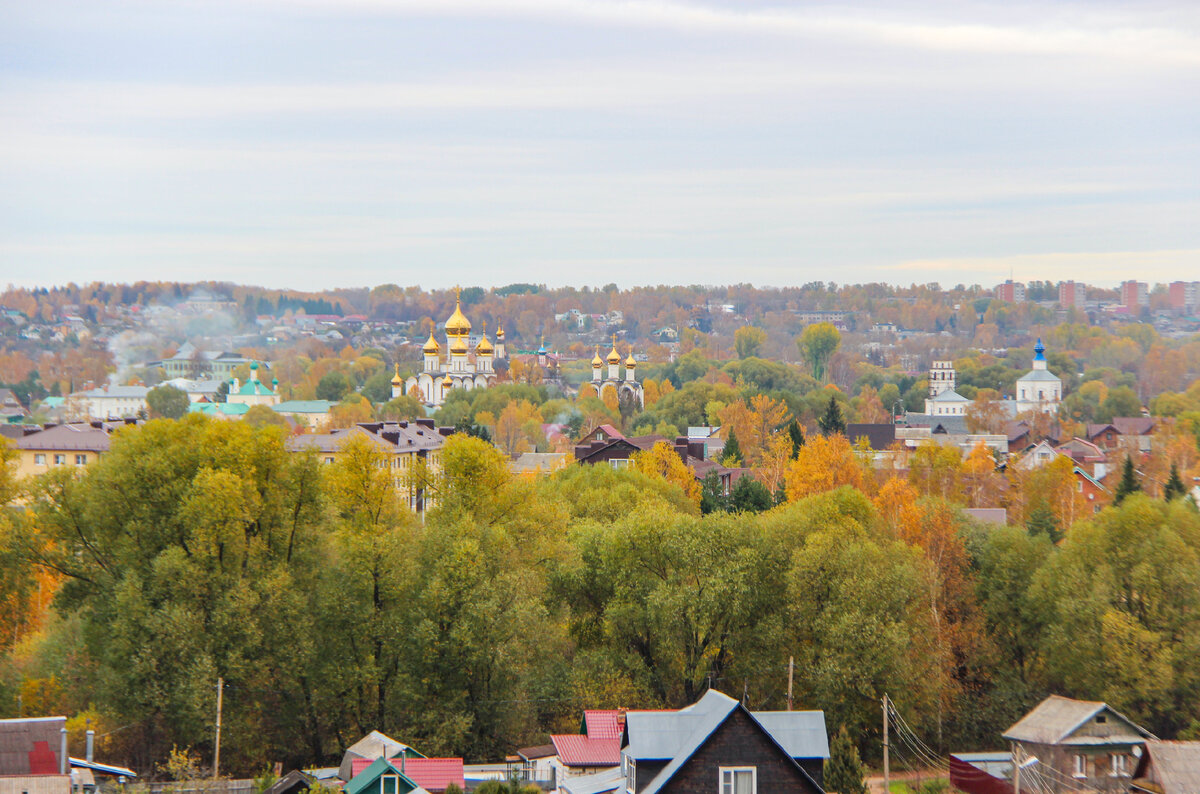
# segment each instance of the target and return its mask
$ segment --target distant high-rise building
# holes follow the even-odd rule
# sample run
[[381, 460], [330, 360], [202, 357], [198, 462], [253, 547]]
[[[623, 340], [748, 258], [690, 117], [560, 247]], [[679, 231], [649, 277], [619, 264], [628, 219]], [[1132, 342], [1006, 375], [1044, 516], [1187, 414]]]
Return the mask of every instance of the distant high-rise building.
[[1020, 303], [1026, 301], [1026, 289], [1024, 284], [1019, 282], [1015, 282], [1010, 279], [997, 286], [995, 290], [995, 297], [1000, 300], [1012, 303]]
[[1082, 309], [1085, 305], [1086, 289], [1086, 285], [1073, 281], [1065, 281], [1058, 284], [1058, 302], [1061, 309], [1069, 309], [1073, 307]]
[[1200, 307], [1200, 282], [1191, 282], [1177, 281], [1170, 284], [1168, 290], [1169, 305], [1172, 309], [1180, 311], [1189, 311]]
[[1142, 307], [1149, 307], [1149, 295], [1148, 286], [1145, 282], [1131, 281], [1121, 283], [1121, 304], [1131, 313], [1138, 313]]

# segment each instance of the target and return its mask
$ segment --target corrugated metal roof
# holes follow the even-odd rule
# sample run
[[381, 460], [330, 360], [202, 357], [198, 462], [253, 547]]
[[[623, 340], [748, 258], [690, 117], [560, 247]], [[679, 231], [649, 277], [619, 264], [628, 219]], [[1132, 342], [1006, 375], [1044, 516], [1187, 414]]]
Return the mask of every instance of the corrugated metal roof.
[[[663, 760], [675, 758], [698, 724], [713, 705], [702, 698], [696, 704], [677, 711], [629, 711], [626, 716], [628, 743], [623, 752], [638, 760]], [[828, 738], [823, 711], [767, 711], [750, 713], [758, 722], [792, 758], [829, 758]]]
[[[1006, 731], [1002, 737], [1009, 740], [1043, 744], [1116, 744], [1140, 741], [1154, 736], [1102, 702], [1076, 700], [1052, 694]], [[1111, 730], [1106, 737], [1089, 736], [1069, 738], [1075, 731], [1102, 711], [1106, 711], [1117, 719], [1110, 724]]]
[[822, 711], [773, 711], [771, 712], [752, 712], [752, 715], [786, 752], [793, 758], [826, 759], [830, 757], [825, 719]]
[[0, 719], [0, 776], [19, 776], [53, 774], [60, 771], [61, 730], [66, 724], [66, 717]]
[[1195, 794], [1200, 791], [1200, 742], [1192, 741], [1161, 741], [1154, 740], [1146, 742], [1144, 758], [1139, 763], [1137, 774], [1139, 779], [1143, 777], [1147, 765], [1153, 765], [1155, 778], [1162, 788], [1164, 794]]
[[563, 794], [606, 794], [621, 788], [625, 779], [619, 766], [599, 773], [566, 779], [559, 784], [559, 791]]
[[[451, 782], [461, 788], [465, 788], [464, 766], [462, 758], [411, 758], [405, 760], [403, 766], [403, 774], [418, 785], [432, 792], [444, 791]], [[397, 770], [401, 770], [401, 762], [393, 759], [392, 764]]]
[[619, 739], [622, 734], [623, 722], [621, 718], [621, 713], [617, 710], [584, 710], [585, 733], [592, 738], [610, 738]]
[[553, 735], [551, 738], [559, 758], [566, 766], [577, 767], [616, 766], [620, 764], [621, 748], [619, 738], [593, 738], [585, 735], [572, 734], [568, 735]]

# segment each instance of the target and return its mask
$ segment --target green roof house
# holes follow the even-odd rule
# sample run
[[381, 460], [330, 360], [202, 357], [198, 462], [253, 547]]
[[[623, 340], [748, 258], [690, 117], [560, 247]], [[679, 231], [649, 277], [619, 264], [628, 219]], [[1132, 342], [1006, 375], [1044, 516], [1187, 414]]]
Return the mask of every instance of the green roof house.
[[244, 384], [240, 384], [237, 378], [230, 379], [230, 387], [226, 399], [226, 403], [241, 404], [249, 406], [258, 405], [274, 406], [279, 404], [280, 400], [278, 393], [278, 380], [274, 379], [270, 386], [260, 381], [258, 377], [258, 362], [253, 362], [250, 366], [250, 377]]

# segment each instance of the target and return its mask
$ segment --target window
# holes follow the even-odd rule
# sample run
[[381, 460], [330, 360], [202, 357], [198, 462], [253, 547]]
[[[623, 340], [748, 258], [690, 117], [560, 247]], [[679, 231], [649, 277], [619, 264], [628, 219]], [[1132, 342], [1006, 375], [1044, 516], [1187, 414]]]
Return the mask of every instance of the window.
[[380, 779], [380, 790], [381, 794], [399, 794], [399, 777], [396, 775], [383, 775]]
[[333, 464], [335, 461], [334, 457], [329, 456], [331, 457], [325, 457], [324, 462], [327, 464]]
[[634, 759], [627, 757], [625, 773], [626, 781], [626, 791], [630, 794], [635, 794], [636, 790], [636, 763]]
[[75, 464], [81, 466], [86, 464], [87, 458], [86, 454], [75, 454]]
[[66, 454], [54, 454], [54, 461], [55, 465], [66, 465]]
[[1075, 754], [1073, 757], [1074, 768], [1073, 773], [1074, 777], [1078, 778], [1082, 778], [1086, 777], [1086, 757], [1082, 754]]
[[720, 779], [721, 783], [720, 794], [756, 794], [756, 767], [721, 767], [720, 772]]
[[621, 469], [627, 467], [629, 464], [629, 459], [611, 459], [609, 462], [611, 467], [615, 469]]
[[1113, 754], [1111, 757], [1111, 769], [1110, 774], [1115, 777], [1120, 776], [1126, 776], [1129, 774], [1127, 769], [1128, 757], [1123, 754]]
[[35, 465], [46, 465], [46, 455], [42, 453], [34, 454], [34, 459]]

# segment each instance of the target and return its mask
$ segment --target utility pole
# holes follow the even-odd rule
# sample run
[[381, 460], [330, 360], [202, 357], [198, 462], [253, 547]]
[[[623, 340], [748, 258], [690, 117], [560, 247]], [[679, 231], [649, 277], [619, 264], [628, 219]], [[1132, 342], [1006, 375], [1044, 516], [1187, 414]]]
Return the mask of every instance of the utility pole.
[[1014, 742], [1012, 754], [1014, 767], [1013, 778], [1013, 788], [1014, 794], [1020, 794], [1020, 773], [1021, 769], [1020, 746]]
[[889, 754], [889, 730], [888, 697], [886, 692], [882, 699], [883, 724], [882, 728], [883, 742], [883, 764], [884, 794], [890, 794], [890, 777]]
[[223, 677], [219, 677], [217, 684], [217, 708], [216, 713], [215, 736], [213, 770], [213, 780], [219, 779], [220, 747], [222, 717], [223, 695]]
[[787, 710], [790, 711], [793, 709], [793, 689], [794, 667], [794, 656], [789, 656], [788, 675], [787, 700]]

